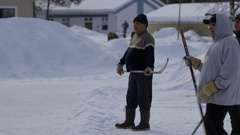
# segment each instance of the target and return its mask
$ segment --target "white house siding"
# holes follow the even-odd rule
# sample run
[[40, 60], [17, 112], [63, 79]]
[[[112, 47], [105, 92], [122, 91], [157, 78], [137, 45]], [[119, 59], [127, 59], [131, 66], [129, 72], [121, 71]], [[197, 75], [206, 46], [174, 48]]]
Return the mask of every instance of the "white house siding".
[[72, 26], [78, 24], [80, 25], [78, 26], [84, 26], [84, 18], [70, 18], [71, 22], [70, 20], [70, 26]]
[[105, 33], [109, 32], [107, 31], [109, 30], [104, 30], [102, 29], [103, 25], [107, 25], [108, 27], [108, 20], [107, 22], [108, 18], [109, 17], [102, 16], [104, 17], [97, 17], [93, 18], [92, 22], [93, 26], [92, 24], [93, 28], [92, 29], [98, 32]]
[[108, 18], [109, 16], [108, 21], [109, 32], [110, 31], [115, 32], [117, 31], [117, 27], [116, 27], [118, 20], [117, 21], [118, 16], [117, 15], [113, 13], [109, 13]]
[[133, 30], [133, 20], [134, 18], [137, 14], [137, 7], [136, 9], [137, 4], [135, 3], [127, 7], [123, 10], [121, 12], [117, 13], [117, 24], [116, 22], [117, 31], [115, 32], [121, 33], [123, 32], [122, 23], [126, 20], [128, 22], [129, 26], [127, 30], [127, 33], [131, 33]]
[[[70, 27], [74, 25], [78, 25], [84, 27], [85, 27], [85, 22], [86, 22], [85, 18], [92, 18], [92, 30], [102, 33], [116, 32], [121, 35], [123, 31], [122, 24], [125, 20], [128, 22], [129, 26], [127, 30], [127, 33], [131, 33], [133, 30], [133, 22], [132, 22], [135, 16], [140, 13], [144, 13], [146, 14], [149, 12], [154, 10], [159, 7], [164, 6], [160, 4], [155, 3], [160, 1], [158, 0], [140, 0], [142, 1], [134, 0], [126, 0], [123, 2], [121, 2], [121, 5], [117, 6], [116, 3], [120, 1], [115, 1], [115, 6], [116, 7], [110, 7], [105, 4], [102, 6], [107, 6], [106, 9], [102, 9], [102, 7], [96, 7], [95, 6], [96, 10], [94, 10], [94, 7], [89, 7], [89, 9], [84, 6], [84, 3], [80, 4], [80, 5], [68, 8], [63, 8], [51, 9], [49, 17], [54, 21], [57, 21], [66, 25]], [[108, 29], [106, 30], [102, 30], [102, 26], [104, 22], [107, 25]], [[69, 18], [69, 23], [63, 22], [63, 18]], [[109, 0], [109, 2], [113, 2], [114, 0]], [[89, 4], [91, 4], [89, 0]], [[140, 4], [142, 3], [143, 5]]]
[[[67, 26], [72, 27], [74, 25], [78, 25], [84, 27], [85, 27], [85, 23], [90, 23], [92, 24], [91, 27], [92, 30], [97, 31], [101, 33], [108, 33], [110, 24], [109, 23], [109, 19], [108, 14], [103, 14], [101, 15], [64, 15], [58, 16], [50, 15], [50, 19], [53, 19], [51, 20], [56, 21], [66, 25]], [[103, 25], [109, 26], [107, 30], [102, 29]], [[64, 22], [63, 20], [66, 20], [68, 17], [69, 23]]]

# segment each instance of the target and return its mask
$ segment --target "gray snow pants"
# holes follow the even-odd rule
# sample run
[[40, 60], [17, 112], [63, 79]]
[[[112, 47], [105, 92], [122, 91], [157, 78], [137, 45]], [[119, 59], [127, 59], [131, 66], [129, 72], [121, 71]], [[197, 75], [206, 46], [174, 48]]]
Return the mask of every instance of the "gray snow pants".
[[140, 110], [150, 110], [151, 106], [152, 98], [152, 83], [153, 75], [147, 76], [146, 76], [142, 73], [130, 73], [129, 77], [128, 88], [126, 98], [127, 105], [125, 106], [128, 108], [137, 108], [139, 105]]

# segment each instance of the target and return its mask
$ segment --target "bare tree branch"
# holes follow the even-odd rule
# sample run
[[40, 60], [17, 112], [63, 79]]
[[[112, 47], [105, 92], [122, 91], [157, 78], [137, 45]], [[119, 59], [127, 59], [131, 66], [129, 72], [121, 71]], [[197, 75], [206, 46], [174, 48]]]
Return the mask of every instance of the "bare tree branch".
[[46, 20], [50, 19], [49, 18], [50, 5], [52, 5], [64, 7], [70, 7], [72, 3], [73, 4], [76, 5], [80, 4], [83, 0], [34, 0], [36, 3], [35, 7], [36, 11], [35, 12], [41, 11], [42, 9], [46, 8]]

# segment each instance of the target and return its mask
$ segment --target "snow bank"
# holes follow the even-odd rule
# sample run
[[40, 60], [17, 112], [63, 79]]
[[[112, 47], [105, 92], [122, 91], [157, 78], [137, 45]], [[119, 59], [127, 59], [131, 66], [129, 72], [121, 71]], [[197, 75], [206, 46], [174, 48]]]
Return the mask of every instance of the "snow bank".
[[51, 76], [49, 77], [60, 76], [79, 75], [88, 72], [95, 72], [93, 71], [87, 71], [88, 67], [96, 66], [101, 68], [101, 65], [106, 64], [110, 62], [115, 59], [111, 55], [106, 53], [107, 48], [103, 46], [98, 44], [92, 40], [87, 37], [88, 33], [85, 33], [85, 35], [81, 35], [77, 34], [67, 27], [63, 25], [56, 22], [48, 21], [39, 19], [13, 18], [7, 19], [0, 19], [0, 45], [0, 77], [37, 77], [44, 76], [42, 77]]

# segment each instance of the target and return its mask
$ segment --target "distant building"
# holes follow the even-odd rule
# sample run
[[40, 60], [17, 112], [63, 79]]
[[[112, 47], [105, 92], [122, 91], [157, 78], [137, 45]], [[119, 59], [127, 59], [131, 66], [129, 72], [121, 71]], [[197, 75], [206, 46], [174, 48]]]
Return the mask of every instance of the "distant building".
[[[202, 23], [203, 19], [207, 18], [206, 13], [210, 13], [223, 12], [220, 8], [219, 11], [214, 10], [215, 3], [182, 3], [181, 6], [181, 11], [179, 14], [179, 4], [169, 4], [163, 7], [151, 12], [147, 14], [149, 22], [148, 31], [153, 32], [160, 30], [162, 28], [170, 27], [174, 27], [179, 30], [179, 26], [185, 31], [189, 30], [193, 30], [197, 33], [202, 36], [209, 36], [210, 34], [209, 30], [205, 24]], [[229, 9], [225, 9], [224, 13], [229, 15], [230, 17]]]
[[34, 13], [33, 10], [34, 12], [33, 0], [0, 0], [0, 18], [17, 17], [34, 17]]
[[[78, 25], [98, 32], [108, 34], [106, 33], [112, 32], [123, 33], [122, 23], [126, 20], [128, 22], [129, 26], [126, 33], [131, 33], [133, 30], [133, 25], [132, 21], [137, 14], [143, 13], [145, 14], [155, 10], [166, 5], [160, 0], [84, 0], [81, 4], [77, 5], [71, 5], [69, 8], [65, 7], [55, 7], [51, 8], [49, 16], [51, 20], [59, 22], [65, 25], [70, 27], [74, 25]], [[39, 18], [45, 18], [44, 13], [39, 13], [35, 15]]]

